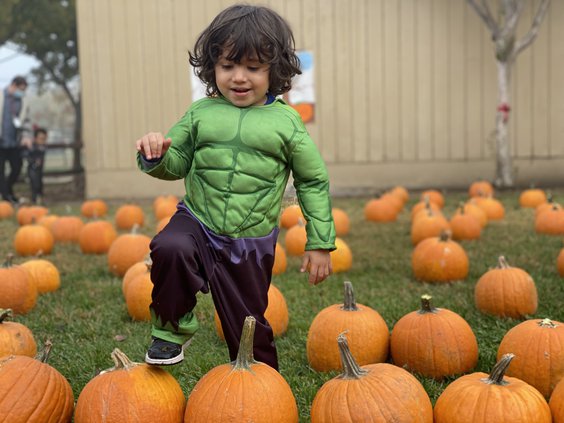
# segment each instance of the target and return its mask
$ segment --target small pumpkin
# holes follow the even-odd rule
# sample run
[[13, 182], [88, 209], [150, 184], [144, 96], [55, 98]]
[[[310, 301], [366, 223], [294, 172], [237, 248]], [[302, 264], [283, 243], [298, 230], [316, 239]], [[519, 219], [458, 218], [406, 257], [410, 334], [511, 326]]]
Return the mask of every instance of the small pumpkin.
[[301, 256], [304, 254], [307, 241], [307, 235], [306, 231], [305, 226], [301, 220], [297, 225], [290, 227], [287, 231], [284, 238], [285, 249], [287, 254], [291, 256]]
[[102, 372], [89, 381], [80, 392], [76, 405], [74, 423], [137, 423], [142, 422], [177, 423], [182, 421], [182, 417], [185, 409], [185, 397], [177, 380], [167, 371], [157, 366], [151, 366], [144, 363], [134, 363], [123, 352], [116, 348], [110, 355], [116, 366]]
[[469, 324], [458, 314], [447, 309], [436, 308], [431, 305], [431, 296], [424, 294], [421, 298], [421, 306], [420, 310], [409, 313], [399, 319], [392, 329], [390, 345], [390, 352], [394, 364], [428, 377], [439, 379], [471, 371], [476, 365], [478, 360], [478, 346], [476, 338]]
[[333, 273], [339, 273], [348, 271], [352, 268], [353, 258], [352, 252], [350, 248], [346, 242], [339, 237], [336, 237], [335, 242], [336, 249], [330, 252], [330, 256], [332, 268]]
[[535, 188], [532, 188], [525, 190], [520, 194], [519, 199], [519, 203], [522, 208], [532, 208], [534, 209], [541, 204], [546, 203], [547, 199], [546, 193], [541, 189]]
[[552, 413], [553, 423], [564, 423], [564, 377], [557, 385], [554, 390], [550, 398], [549, 405]]
[[511, 352], [516, 356], [507, 370], [507, 374], [520, 379], [535, 387], [545, 398], [549, 398], [558, 382], [564, 378], [564, 332], [564, 324], [555, 320], [545, 319], [533, 319], [522, 322], [510, 329], [502, 339], [497, 352], [498, 359], [506, 353]]
[[444, 195], [439, 191], [434, 189], [430, 189], [428, 190], [424, 190], [420, 195], [420, 199], [423, 200], [427, 197], [429, 198], [430, 202], [431, 202], [437, 205], [441, 209], [443, 208], [445, 204], [445, 200]]
[[434, 410], [434, 423], [441, 423], [533, 423], [552, 423], [551, 413], [546, 401], [536, 389], [520, 379], [511, 377], [504, 377], [505, 372], [514, 356], [513, 354], [505, 354], [493, 368], [490, 374], [478, 372], [462, 376], [447, 386], [436, 402]]
[[409, 192], [405, 187], [401, 186], [396, 186], [390, 190], [389, 193], [399, 198], [402, 202], [405, 205], [409, 199]]
[[48, 342], [40, 360], [23, 355], [11, 355], [0, 358], [0, 415], [3, 422], [20, 423], [70, 422], [73, 414], [74, 400], [72, 388], [64, 376], [51, 366], [47, 362], [51, 347]]
[[280, 225], [282, 228], [289, 229], [299, 223], [300, 219], [303, 221], [304, 217], [300, 207], [298, 204], [291, 204], [284, 208], [280, 216]]
[[0, 201], [0, 219], [6, 219], [10, 218], [15, 215], [15, 210], [11, 203], [8, 201]]
[[113, 225], [109, 221], [101, 220], [96, 220], [86, 223], [80, 230], [78, 240], [80, 248], [83, 254], [103, 254], [107, 253], [111, 245], [118, 235]]
[[28, 224], [18, 228], [14, 236], [14, 241], [13, 243], [15, 251], [21, 256], [31, 256], [39, 254], [47, 255], [50, 254], [54, 246], [55, 240], [50, 230], [39, 224]]
[[122, 292], [125, 299], [129, 285], [134, 278], [139, 275], [149, 272], [151, 267], [152, 263], [150, 256], [147, 256], [145, 260], [137, 262], [128, 268], [123, 277], [122, 282]]
[[441, 208], [436, 204], [430, 201], [429, 197], [425, 197], [420, 201], [413, 205], [411, 209], [410, 216], [412, 222], [414, 221], [415, 217], [423, 211], [426, 210], [430, 209], [435, 212], [441, 212]]
[[16, 214], [16, 218], [20, 226], [27, 225], [38, 221], [42, 217], [48, 214], [49, 210], [45, 207], [41, 206], [22, 206], [17, 210]]
[[337, 208], [332, 208], [332, 215], [334, 222], [336, 234], [338, 236], [344, 236], [348, 234], [350, 230], [350, 219], [347, 213], [343, 209]]
[[536, 313], [538, 302], [538, 297], [535, 283], [529, 274], [522, 269], [509, 266], [504, 256], [500, 256], [498, 260], [498, 267], [488, 271], [480, 277], [476, 284], [474, 292], [474, 296], [476, 307], [483, 313], [504, 317], [521, 318], [526, 315], [530, 315]]
[[549, 235], [558, 235], [556, 236], [564, 235], [564, 208], [557, 204], [553, 204], [550, 208], [542, 213], [538, 214], [535, 219], [535, 230], [537, 233]]
[[360, 367], [354, 358], [349, 348], [345, 334], [340, 334], [337, 339], [343, 370], [342, 374], [324, 383], [316, 394], [311, 407], [311, 423], [328, 423], [333, 422], [346, 423], [379, 421], [375, 416], [382, 416], [384, 420], [397, 423], [433, 423], [433, 409], [429, 398], [425, 390], [419, 381], [407, 371], [399, 367], [385, 363], [370, 364]]
[[115, 225], [118, 229], [123, 230], [131, 230], [136, 224], [139, 228], [143, 226], [145, 221], [145, 215], [143, 209], [139, 205], [135, 204], [124, 204], [117, 209], [115, 215]]
[[152, 301], [152, 297], [153, 283], [151, 279], [150, 269], [150, 265], [147, 265], [147, 271], [136, 276], [130, 281], [125, 290], [125, 300], [129, 316], [134, 320], [143, 321], [150, 321], [151, 319], [150, 305]]
[[13, 259], [13, 255], [9, 254], [4, 263], [0, 268], [0, 308], [7, 309], [12, 309], [15, 314], [25, 314], [31, 310], [35, 305], [37, 300], [37, 289], [30, 279], [28, 272], [19, 265], [12, 264]]
[[80, 232], [84, 226], [84, 222], [80, 217], [71, 215], [62, 216], [53, 222], [51, 226], [51, 231], [53, 235], [56, 242], [69, 243], [78, 243], [79, 239]]
[[38, 293], [40, 294], [57, 290], [61, 284], [59, 269], [51, 261], [38, 257], [21, 263], [21, 267], [27, 270], [31, 281], [36, 287]]
[[472, 183], [469, 188], [469, 193], [468, 191], [470, 197], [489, 196], [494, 196], [494, 188], [491, 182], [484, 180], [479, 180]]
[[467, 277], [469, 269], [469, 262], [468, 257], [463, 247], [455, 241], [451, 240], [449, 232], [444, 232], [438, 237], [434, 237], [425, 239], [418, 244], [414, 249], [412, 253], [412, 268], [415, 279], [425, 282], [433, 282], [442, 283], [465, 279]]
[[275, 248], [275, 254], [273, 267], [272, 272], [273, 275], [277, 275], [281, 274], [285, 272], [287, 268], [287, 258], [285, 250], [279, 242], [277, 242]]
[[429, 238], [439, 236], [442, 232], [450, 230], [450, 224], [441, 212], [433, 211], [429, 208], [427, 208], [413, 220], [411, 227], [411, 236], [412, 244], [416, 245], [423, 240]]
[[156, 214], [156, 211], [159, 206], [163, 203], [172, 203], [176, 205], [178, 204], [180, 200], [179, 197], [173, 194], [164, 194], [156, 197], [155, 198], [152, 205], [153, 209], [153, 213]]
[[360, 365], [383, 362], [387, 360], [389, 347], [389, 330], [387, 324], [377, 311], [368, 306], [356, 303], [352, 283], [348, 281], [344, 281], [344, 304], [333, 304], [323, 309], [316, 315], [311, 324], [307, 335], [306, 348], [308, 362], [313, 369], [322, 372], [341, 369], [342, 365], [338, 346], [334, 341], [339, 334], [346, 331], [350, 347]]
[[33, 357], [37, 354], [37, 346], [32, 333], [28, 327], [20, 323], [7, 320], [12, 318], [12, 310], [8, 309], [0, 309], [0, 357], [11, 355], [21, 355]]
[[155, 232], [158, 233], [163, 230], [168, 223], [169, 223], [172, 216], [168, 216], [159, 220], [157, 223]]
[[106, 216], [108, 211], [108, 205], [104, 200], [100, 199], [92, 199], [84, 201], [81, 205], [81, 212], [82, 216], [89, 218], [100, 218]]
[[154, 210], [155, 218], [158, 221], [168, 217], [169, 218], [176, 213], [177, 209], [178, 202], [170, 201], [162, 201], [158, 203]]
[[488, 196], [489, 197], [473, 197], [472, 202], [482, 209], [486, 214], [489, 221], [497, 221], [502, 220], [505, 216], [505, 208], [503, 204], [498, 200], [492, 197]]
[[[265, 318], [268, 322], [272, 329], [274, 336], [278, 337], [284, 335], [287, 330], [289, 322], [289, 314], [287, 304], [285, 298], [280, 290], [275, 285], [271, 283], [268, 292], [268, 305], [264, 315]], [[225, 341], [225, 339], [221, 324], [217, 311], [214, 311], [214, 320], [216, 331], [221, 339]]]
[[184, 422], [197, 423], [249, 422], [260, 423], [298, 423], [298, 411], [295, 399], [290, 387], [281, 374], [266, 364], [254, 360], [253, 351], [253, 340], [256, 321], [252, 316], [248, 316], [244, 323], [237, 357], [234, 362], [215, 367], [203, 376], [197, 383], [191, 392], [188, 399], [184, 418]]
[[118, 236], [111, 245], [108, 251], [107, 257], [107, 261], [110, 272], [122, 278], [126, 271], [134, 264], [144, 259], [150, 252], [150, 244], [151, 240], [148, 236], [138, 233], [135, 225], [129, 233], [123, 234]]
[[480, 238], [482, 229], [482, 226], [479, 220], [473, 215], [465, 211], [466, 207], [463, 203], [459, 207], [449, 222], [452, 233], [452, 238], [455, 240], [474, 240]]
[[396, 221], [400, 210], [397, 209], [397, 204], [392, 202], [385, 198], [380, 197], [369, 200], [365, 205], [363, 210], [364, 214], [365, 220], [369, 221], [378, 222], [392, 222]]

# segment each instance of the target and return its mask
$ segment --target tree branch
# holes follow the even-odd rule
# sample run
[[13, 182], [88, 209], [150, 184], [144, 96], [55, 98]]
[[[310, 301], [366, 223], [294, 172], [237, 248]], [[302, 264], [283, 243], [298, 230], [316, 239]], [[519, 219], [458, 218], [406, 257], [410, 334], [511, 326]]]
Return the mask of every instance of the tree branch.
[[515, 33], [518, 22], [523, 10], [524, 6], [524, 0], [506, 0], [505, 3], [504, 8], [507, 15], [505, 21], [505, 23], [500, 35], [502, 37], [512, 37]]
[[493, 17], [485, 0], [480, 0], [480, 3], [477, 2], [477, 0], [466, 0], [469, 5], [471, 6], [484, 22], [492, 34], [492, 36], [495, 40], [499, 31], [498, 25]]
[[514, 50], [514, 56], [516, 56], [533, 42], [537, 35], [541, 24], [547, 11], [548, 7], [550, 3], [550, 0], [542, 0], [542, 1], [538, 8], [531, 27], [530, 31], [520, 40], [516, 44]]

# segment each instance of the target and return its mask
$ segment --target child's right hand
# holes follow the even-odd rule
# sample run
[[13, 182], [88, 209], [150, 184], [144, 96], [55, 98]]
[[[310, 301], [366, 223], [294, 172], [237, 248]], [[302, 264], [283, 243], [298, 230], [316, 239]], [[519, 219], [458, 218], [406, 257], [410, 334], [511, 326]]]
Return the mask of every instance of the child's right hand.
[[145, 135], [141, 138], [136, 141], [136, 148], [139, 153], [149, 160], [156, 159], [160, 159], [166, 152], [170, 146], [172, 141], [169, 137], [165, 139], [161, 133], [156, 133], [152, 132]]

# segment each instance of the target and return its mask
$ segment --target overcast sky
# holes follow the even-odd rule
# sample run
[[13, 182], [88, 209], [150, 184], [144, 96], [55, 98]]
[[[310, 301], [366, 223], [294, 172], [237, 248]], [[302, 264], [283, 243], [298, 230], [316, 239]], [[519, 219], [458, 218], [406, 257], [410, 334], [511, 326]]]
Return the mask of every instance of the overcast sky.
[[37, 66], [37, 62], [33, 57], [17, 53], [16, 51], [6, 47], [0, 47], [0, 88], [4, 88], [8, 85], [15, 75], [19, 75], [26, 76], [33, 67]]

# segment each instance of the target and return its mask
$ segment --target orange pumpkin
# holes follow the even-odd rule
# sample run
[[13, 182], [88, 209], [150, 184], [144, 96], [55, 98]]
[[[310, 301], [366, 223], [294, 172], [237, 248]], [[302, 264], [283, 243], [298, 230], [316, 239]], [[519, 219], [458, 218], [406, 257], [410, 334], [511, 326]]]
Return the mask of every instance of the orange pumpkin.
[[465, 205], [461, 205], [457, 210], [457, 211], [452, 217], [449, 223], [452, 234], [452, 238], [455, 240], [474, 240], [480, 238], [482, 226], [479, 220], [472, 214], [465, 212]]
[[30, 224], [38, 221], [42, 217], [48, 214], [49, 210], [45, 207], [41, 206], [21, 206], [16, 213], [16, 218], [18, 222], [21, 226]]
[[287, 268], [287, 258], [285, 250], [279, 242], [276, 242], [274, 262], [272, 272], [273, 275], [277, 275], [281, 274], [285, 272]]
[[339, 208], [332, 208], [332, 215], [334, 222], [337, 237], [338, 236], [343, 236], [348, 234], [350, 230], [350, 220], [348, 214], [343, 210]]
[[386, 323], [377, 311], [368, 306], [356, 303], [351, 281], [344, 281], [344, 303], [329, 306], [320, 311], [315, 317], [310, 326], [307, 337], [306, 348], [308, 361], [312, 368], [318, 371], [328, 371], [341, 369], [342, 364], [340, 358], [339, 348], [334, 341], [340, 333], [347, 331], [350, 347], [360, 365], [383, 362], [388, 358], [389, 338], [389, 331]]
[[177, 206], [178, 202], [170, 201], [164, 201], [164, 200], [158, 203], [154, 211], [156, 220], [158, 221], [168, 217], [169, 218], [177, 212]]
[[416, 245], [425, 239], [439, 236], [442, 232], [450, 230], [450, 225], [446, 218], [442, 214], [441, 212], [432, 211], [431, 209], [427, 209], [416, 216], [411, 226], [411, 236], [412, 244]]
[[505, 215], [505, 208], [502, 203], [498, 200], [492, 197], [476, 197], [471, 201], [482, 209], [486, 214], [488, 221], [495, 221], [502, 220]]
[[53, 222], [51, 226], [51, 231], [53, 234], [55, 241], [65, 243], [65, 242], [74, 243], [78, 243], [79, 239], [80, 233], [84, 225], [84, 223], [80, 217], [76, 216], [68, 215], [70, 216], [62, 216]]
[[390, 194], [395, 196], [399, 198], [404, 205], [406, 204], [409, 199], [409, 193], [407, 189], [405, 187], [401, 186], [396, 186], [389, 191]]
[[137, 262], [141, 261], [149, 254], [151, 238], [145, 235], [137, 233], [137, 227], [134, 226], [130, 233], [119, 235], [111, 245], [108, 251], [107, 260], [110, 272], [122, 278], [127, 270], [127, 269]]
[[46, 227], [36, 224], [29, 224], [19, 227], [14, 236], [14, 250], [21, 256], [30, 256], [40, 254], [47, 255], [51, 253], [55, 242], [52, 234]]
[[73, 414], [74, 400], [72, 389], [65, 377], [47, 363], [50, 347], [49, 343], [40, 360], [22, 355], [11, 355], [0, 358], [0, 415], [3, 422], [22, 423], [70, 422]]
[[540, 205], [546, 202], [547, 198], [546, 194], [543, 190], [535, 188], [531, 188], [523, 191], [519, 197], [519, 203], [522, 208], [535, 208]]
[[553, 419], [553, 423], [564, 423], [564, 377], [557, 385], [554, 390], [550, 398], [549, 405], [552, 415]]
[[87, 200], [82, 203], [81, 208], [81, 212], [82, 216], [89, 218], [100, 218], [106, 216], [108, 211], [108, 207], [107, 203], [103, 200], [99, 199], [90, 199], [92, 200]]
[[472, 183], [469, 188], [469, 197], [491, 196], [495, 195], [494, 194], [494, 188], [492, 184], [488, 181], [483, 180], [479, 180]]
[[78, 243], [83, 254], [103, 254], [107, 253], [111, 245], [118, 236], [114, 227], [110, 222], [102, 220], [95, 220], [85, 224], [80, 230], [78, 238]]
[[12, 264], [13, 255], [8, 255], [5, 262], [0, 268], [0, 308], [7, 309], [12, 309], [15, 314], [24, 314], [28, 312], [35, 306], [37, 299], [37, 289], [30, 279], [28, 272], [20, 266]]
[[48, 260], [40, 258], [37, 258], [26, 261], [20, 265], [27, 271], [31, 281], [35, 286], [39, 294], [57, 290], [61, 285], [59, 269], [52, 263]]
[[124, 204], [117, 209], [115, 215], [115, 224], [118, 229], [125, 230], [130, 230], [136, 225], [141, 228], [144, 224], [145, 216], [143, 209], [139, 206], [135, 204]]
[[147, 271], [136, 276], [130, 281], [125, 290], [125, 298], [128, 314], [133, 320], [144, 321], [151, 321], [150, 305], [152, 301], [152, 296], [153, 284], [151, 278], [150, 271]]
[[439, 397], [434, 407], [434, 423], [531, 423], [552, 423], [551, 413], [546, 401], [535, 388], [517, 378], [503, 376], [513, 357], [513, 354], [506, 354], [497, 362], [489, 376], [485, 373], [478, 372], [463, 376], [457, 379], [448, 386]]
[[[342, 422], [366, 422], [387, 421], [399, 423], [433, 423], [433, 411], [430, 399], [420, 382], [408, 372], [401, 368], [387, 363], [380, 363], [367, 365], [360, 367], [353, 357], [344, 334], [340, 334], [337, 339], [343, 370], [342, 374], [324, 383], [316, 394], [311, 407], [311, 423]], [[383, 420], [379, 420], [375, 416], [382, 416]]]
[[152, 366], [142, 363], [134, 363], [122, 352], [117, 348], [112, 351], [111, 356], [115, 366], [102, 372], [88, 382], [81, 391], [77, 401], [74, 417], [74, 423], [138, 423], [142, 421], [165, 423], [176, 423], [181, 422], [185, 407], [185, 397], [177, 380], [167, 371], [157, 366]]
[[285, 235], [285, 245], [286, 253], [291, 256], [301, 256], [304, 254], [307, 241], [307, 235], [305, 227], [302, 223], [289, 227]]
[[367, 202], [364, 207], [364, 214], [365, 220], [369, 221], [380, 222], [392, 222], [397, 220], [398, 214], [397, 204], [391, 202], [385, 198], [378, 198], [372, 199]]
[[498, 267], [490, 270], [480, 277], [476, 284], [474, 292], [475, 303], [477, 308], [484, 313], [503, 317], [522, 318], [523, 316], [535, 313], [537, 309], [538, 299], [535, 283], [529, 274], [523, 270], [519, 268], [509, 266], [504, 257], [500, 255]]
[[298, 423], [298, 411], [294, 396], [289, 385], [279, 373], [271, 367], [264, 363], [255, 361], [253, 357], [253, 340], [256, 321], [250, 316], [245, 319], [237, 357], [234, 362], [218, 366], [212, 369], [201, 378], [190, 393], [187, 403], [184, 422], [196, 423], [245, 422], [264, 423]]
[[338, 237], [336, 237], [335, 242], [336, 249], [330, 252], [330, 256], [332, 267], [333, 273], [346, 272], [352, 268], [353, 257], [351, 249], [345, 241]]
[[14, 207], [12, 205], [9, 201], [0, 201], [0, 219], [4, 219], [11, 218], [15, 213]]
[[488, 218], [484, 210], [479, 207], [473, 202], [466, 202], [465, 204], [460, 206], [460, 212], [464, 212], [465, 214], [469, 214], [475, 217], [479, 222], [482, 228], [486, 227], [488, 222]]
[[135, 263], [129, 267], [123, 277], [122, 282], [122, 292], [125, 299], [129, 285], [134, 278], [139, 275], [149, 272], [152, 264], [152, 262], [149, 256], [144, 260]]
[[169, 203], [178, 204], [180, 200], [178, 199], [180, 198], [175, 195], [171, 194], [166, 194], [168, 195], [160, 195], [154, 198], [152, 206], [153, 208], [153, 213], [157, 214], [156, 213], [156, 211], [160, 204], [165, 203]]
[[35, 357], [37, 350], [37, 346], [32, 333], [28, 327], [20, 323], [7, 321], [12, 317], [12, 311], [9, 309], [0, 309], [0, 357], [11, 355], [22, 355], [31, 357]]
[[428, 238], [420, 242], [414, 249], [412, 255], [412, 268], [415, 279], [425, 282], [436, 282], [441, 283], [465, 279], [468, 274], [469, 268], [469, 262], [467, 254], [461, 245], [450, 239], [450, 234], [444, 232], [438, 237]]
[[156, 229], [156, 233], [158, 233], [163, 230], [165, 226], [169, 223], [172, 216], [168, 216], [161, 219], [157, 222]]
[[301, 103], [297, 104], [293, 104], [291, 105], [299, 114], [303, 122], [306, 123], [313, 121], [314, 113], [314, 104], [310, 103]]
[[[277, 337], [284, 335], [287, 330], [289, 322], [289, 314], [286, 301], [281, 291], [276, 286], [271, 283], [268, 292], [268, 305], [264, 315], [273, 331], [273, 335]], [[225, 339], [220, 320], [216, 310], [214, 313], [214, 320], [216, 331], [219, 337], [223, 340]]]
[[564, 235], [564, 208], [557, 204], [553, 204], [550, 208], [542, 213], [538, 214], [535, 219], [535, 232], [548, 235], [558, 235], [556, 236]]
[[392, 329], [390, 347], [393, 364], [432, 378], [438, 379], [470, 371], [476, 366], [478, 359], [478, 345], [474, 334], [470, 326], [460, 315], [447, 309], [436, 308], [431, 306], [431, 296], [424, 294], [421, 298], [421, 309], [407, 314], [398, 320]]
[[421, 193], [420, 198], [420, 199], [424, 201], [425, 197], [428, 197], [429, 201], [436, 204], [441, 210], [444, 206], [445, 202], [444, 196], [440, 191], [432, 189], [428, 190], [426, 190]]
[[304, 217], [300, 207], [298, 204], [292, 204], [284, 208], [280, 216], [280, 227], [288, 229], [298, 224], [300, 220], [304, 221]]
[[564, 378], [564, 332], [564, 323], [547, 319], [534, 319], [525, 321], [515, 326], [506, 333], [499, 346], [497, 354], [498, 359], [509, 351], [516, 355], [507, 371], [507, 375], [521, 379], [536, 388], [545, 398], [549, 398], [558, 382]]
[[59, 217], [59, 215], [51, 214], [46, 214], [38, 219], [36, 223], [47, 228], [50, 232], [51, 230], [52, 225]]

